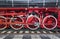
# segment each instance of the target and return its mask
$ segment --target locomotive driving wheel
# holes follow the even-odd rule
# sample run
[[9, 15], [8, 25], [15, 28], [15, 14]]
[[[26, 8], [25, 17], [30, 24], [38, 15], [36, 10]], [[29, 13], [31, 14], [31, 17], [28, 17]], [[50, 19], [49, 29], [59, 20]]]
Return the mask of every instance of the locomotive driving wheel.
[[3, 30], [8, 27], [7, 26], [6, 23], [5, 25], [6, 19], [4, 16], [0, 16], [0, 30]]
[[52, 30], [52, 29], [56, 28], [57, 24], [57, 20], [54, 16], [50, 15], [48, 16], [46, 16], [43, 20], [43, 27], [48, 30]]
[[12, 23], [16, 23], [17, 24], [13, 24], [9, 25], [15, 30], [18, 30], [22, 28], [23, 26], [23, 24], [19, 24], [19, 23], [23, 23], [25, 21], [20, 17], [14, 17], [16, 18], [12, 18], [11, 22], [12, 20]]
[[34, 15], [29, 15], [31, 16], [28, 16], [26, 23], [27, 23], [27, 27], [32, 30], [34, 30], [38, 29], [40, 25], [40, 21], [39, 17], [38, 17]]

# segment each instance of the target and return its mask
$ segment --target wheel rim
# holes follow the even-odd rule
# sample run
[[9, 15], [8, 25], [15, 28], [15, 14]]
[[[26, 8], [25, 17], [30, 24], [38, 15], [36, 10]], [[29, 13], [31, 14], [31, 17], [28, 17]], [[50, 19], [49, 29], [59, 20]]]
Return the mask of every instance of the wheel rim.
[[30, 15], [27, 19], [26, 24], [27, 22], [27, 27], [32, 30], [35, 30], [39, 28], [40, 24], [40, 19], [36, 16]]
[[50, 15], [48, 16], [46, 16], [43, 20], [43, 27], [48, 30], [52, 30], [52, 29], [56, 28], [57, 24], [57, 20], [54, 16]]
[[6, 22], [6, 18], [4, 16], [0, 16], [0, 30], [3, 30], [7, 27], [6, 24], [3, 24]]
[[21, 17], [17, 17], [14, 21], [12, 20], [14, 23], [18, 23], [17, 24], [13, 24], [9, 25], [15, 30], [18, 30], [22, 28], [23, 28], [23, 24], [18, 24], [19, 21], [20, 22], [24, 22], [24, 21]]

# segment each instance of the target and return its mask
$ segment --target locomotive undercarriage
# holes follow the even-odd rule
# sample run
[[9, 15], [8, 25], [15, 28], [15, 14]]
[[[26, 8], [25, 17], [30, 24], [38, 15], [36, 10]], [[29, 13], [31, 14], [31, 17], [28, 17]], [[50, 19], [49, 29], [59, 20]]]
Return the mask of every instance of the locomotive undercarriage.
[[19, 30], [23, 28], [26, 28], [31, 30], [35, 30], [39, 28], [43, 28], [44, 30], [44, 28], [48, 30], [52, 30], [56, 28], [58, 25], [57, 26], [58, 20], [57, 22], [58, 18], [58, 14], [57, 9], [53, 8], [3, 8], [5, 9], [1, 8], [0, 9], [0, 30], [3, 30], [10, 27], [14, 29], [15, 30]]

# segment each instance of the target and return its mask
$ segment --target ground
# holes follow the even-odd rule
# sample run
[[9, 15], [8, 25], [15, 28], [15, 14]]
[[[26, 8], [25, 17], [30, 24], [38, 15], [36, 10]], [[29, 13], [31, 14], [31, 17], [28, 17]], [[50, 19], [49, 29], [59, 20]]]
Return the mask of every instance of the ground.
[[60, 39], [60, 34], [0, 34], [0, 39]]
[[43, 29], [32, 30], [26, 29], [17, 30], [9, 29], [3, 29], [5, 30], [0, 30], [0, 39], [60, 39], [60, 29], [49, 30]]

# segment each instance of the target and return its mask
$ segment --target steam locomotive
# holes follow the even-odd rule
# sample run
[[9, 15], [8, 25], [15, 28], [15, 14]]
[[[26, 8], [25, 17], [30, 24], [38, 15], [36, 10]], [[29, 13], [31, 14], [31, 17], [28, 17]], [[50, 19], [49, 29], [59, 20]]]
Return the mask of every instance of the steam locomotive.
[[35, 30], [39, 28], [45, 29], [44, 28], [48, 30], [52, 30], [56, 28], [60, 28], [60, 10], [59, 5], [60, 7], [60, 1], [58, 0], [0, 0], [0, 30], [3, 30], [10, 27], [14, 29], [15, 30], [19, 30], [23, 28], [27, 28], [31, 30]]

